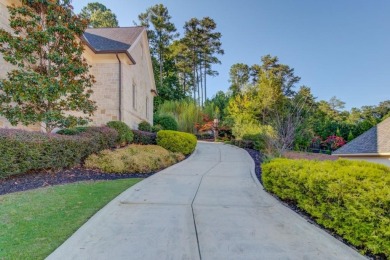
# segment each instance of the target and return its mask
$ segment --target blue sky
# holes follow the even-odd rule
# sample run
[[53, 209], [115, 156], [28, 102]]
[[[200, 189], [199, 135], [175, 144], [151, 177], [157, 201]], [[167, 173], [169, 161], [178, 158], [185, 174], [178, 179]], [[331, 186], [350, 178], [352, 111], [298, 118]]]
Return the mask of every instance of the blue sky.
[[[222, 41], [225, 55], [220, 58], [223, 64], [214, 67], [221, 75], [208, 80], [208, 90], [211, 95], [220, 90], [226, 91], [229, 86], [229, 69], [232, 64], [240, 62], [250, 65], [260, 62], [260, 57], [269, 54], [278, 56], [281, 62], [294, 68], [297, 75], [302, 78], [300, 84], [309, 86], [318, 100], [328, 100], [335, 95], [346, 103], [346, 108], [359, 107], [366, 105], [375, 105], [382, 101], [390, 99], [390, 0], [378, 0], [374, 1], [360, 0], [317, 1], [309, 0], [243, 0], [239, 1], [223, 0], [118, 0], [99, 0], [115, 13], [121, 26], [131, 26], [137, 19], [138, 14], [145, 11], [147, 7], [160, 3], [166, 5], [180, 34], [185, 21], [193, 17], [201, 18], [207, 16], [215, 20], [222, 35]], [[91, 0], [85, 0], [74, 0], [73, 3], [76, 13]]]

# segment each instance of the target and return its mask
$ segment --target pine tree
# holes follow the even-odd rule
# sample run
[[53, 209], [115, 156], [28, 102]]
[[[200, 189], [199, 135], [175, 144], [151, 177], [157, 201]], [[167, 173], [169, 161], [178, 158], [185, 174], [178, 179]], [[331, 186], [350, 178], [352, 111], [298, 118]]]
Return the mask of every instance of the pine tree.
[[161, 87], [163, 84], [163, 75], [164, 63], [166, 58], [169, 53], [169, 47], [173, 40], [179, 36], [176, 32], [176, 28], [174, 24], [170, 21], [171, 17], [167, 8], [162, 4], [157, 4], [147, 9], [145, 13], [141, 13], [139, 16], [140, 25], [148, 28], [148, 37], [150, 42], [151, 50], [153, 57], [158, 61], [159, 69], [159, 83]]
[[92, 2], [94, 3], [89, 3], [81, 10], [80, 17], [84, 19], [88, 19], [90, 21], [89, 26], [90, 27], [94, 28], [113, 27], [118, 27], [118, 21], [115, 14], [103, 4], [96, 2]]

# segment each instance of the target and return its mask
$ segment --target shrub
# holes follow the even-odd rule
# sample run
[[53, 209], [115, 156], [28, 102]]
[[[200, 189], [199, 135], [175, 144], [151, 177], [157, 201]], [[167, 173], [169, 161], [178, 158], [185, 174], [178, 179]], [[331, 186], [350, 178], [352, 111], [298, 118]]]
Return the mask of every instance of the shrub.
[[169, 130], [162, 130], [157, 133], [157, 144], [172, 152], [179, 152], [185, 155], [191, 154], [194, 150], [196, 146], [197, 142], [195, 135], [187, 133]]
[[156, 133], [146, 132], [137, 130], [133, 130], [134, 137], [133, 142], [133, 143], [137, 144], [150, 145], [156, 145], [157, 143], [156, 137], [157, 137]]
[[145, 121], [141, 121], [143, 122], [140, 122], [138, 126], [138, 130], [148, 132], [152, 132], [152, 127], [150, 123]]
[[177, 131], [178, 129], [178, 124], [174, 117], [167, 115], [155, 115], [154, 119], [154, 123], [155, 125], [159, 125], [161, 126], [163, 130], [172, 130]]
[[57, 134], [64, 135], [77, 135], [81, 133], [86, 131], [87, 129], [87, 127], [76, 127], [74, 128], [68, 128], [62, 129], [57, 132]]
[[81, 133], [79, 136], [82, 138], [88, 139], [89, 141], [88, 147], [84, 148], [86, 149], [86, 154], [82, 157], [84, 158], [89, 155], [93, 153], [96, 153], [105, 149], [111, 148], [115, 147], [116, 144], [118, 139], [119, 134], [118, 133], [115, 129], [108, 127], [88, 127], [85, 132]]
[[390, 191], [389, 187], [390, 181], [390, 168], [382, 165], [365, 162], [342, 160], [320, 162], [316, 161], [281, 159], [276, 159], [262, 166], [262, 178], [265, 188], [285, 200], [292, 201], [312, 216], [320, 224], [335, 231], [351, 243], [366, 252], [369, 251], [375, 254], [383, 254], [388, 257], [390, 256]]
[[85, 162], [85, 167], [99, 169], [108, 173], [148, 173], [168, 167], [175, 163], [184, 159], [183, 154], [170, 152], [160, 146], [152, 145], [131, 145], [125, 148], [119, 149], [113, 151], [109, 150], [105, 150], [97, 154], [90, 155]]
[[133, 133], [129, 126], [123, 122], [119, 121], [111, 121], [107, 123], [107, 126], [114, 129], [118, 132], [117, 144], [121, 145], [125, 145], [131, 143], [133, 140]]
[[0, 177], [4, 177], [17, 174], [25, 173], [33, 170], [56, 169], [72, 167], [82, 162], [84, 158], [92, 153], [97, 152], [112, 147], [118, 135], [116, 131], [105, 127], [91, 127], [79, 135], [69, 136], [54, 134], [46, 134], [38, 132], [31, 132], [20, 130], [0, 129]]
[[344, 137], [336, 136], [329, 136], [325, 141], [325, 142], [332, 151], [336, 150], [346, 144], [346, 141], [342, 138]]
[[249, 140], [241, 140], [233, 139], [232, 141], [231, 139], [231, 144], [241, 148], [254, 149], [255, 145], [253, 141]]
[[162, 126], [160, 125], [154, 125], [152, 128], [152, 132], [155, 133], [156, 133], [161, 130], [163, 130]]

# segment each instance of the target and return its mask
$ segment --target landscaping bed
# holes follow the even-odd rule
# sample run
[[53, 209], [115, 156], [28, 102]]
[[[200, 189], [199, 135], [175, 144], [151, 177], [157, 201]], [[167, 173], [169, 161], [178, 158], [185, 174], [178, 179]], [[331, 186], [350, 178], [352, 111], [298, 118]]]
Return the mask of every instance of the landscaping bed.
[[261, 170], [262, 156], [260, 152], [256, 150], [247, 148], [244, 149], [247, 151], [254, 161], [255, 165], [255, 173], [257, 177], [260, 182], [261, 183], [262, 183], [262, 179], [261, 176], [262, 172]]
[[0, 179], [0, 196], [8, 193], [17, 192], [40, 188], [49, 186], [73, 183], [83, 181], [112, 180], [135, 178], [146, 178], [156, 173], [157, 172], [145, 173], [125, 173], [119, 174], [105, 173], [101, 171], [81, 168], [82, 167], [75, 167], [75, 168], [57, 171], [56, 172], [44, 171], [12, 176], [4, 179]]

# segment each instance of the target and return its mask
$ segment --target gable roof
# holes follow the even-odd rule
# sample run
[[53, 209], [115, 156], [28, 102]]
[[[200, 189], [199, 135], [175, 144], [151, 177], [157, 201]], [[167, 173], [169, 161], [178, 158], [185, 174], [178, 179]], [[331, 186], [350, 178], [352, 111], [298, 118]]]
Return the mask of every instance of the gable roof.
[[98, 54], [117, 53], [126, 53], [130, 59], [135, 65], [135, 62], [128, 51], [129, 49], [136, 41], [146, 28], [139, 26], [134, 27], [129, 27], [107, 28], [87, 28], [83, 35], [83, 41], [90, 47], [93, 52]]
[[390, 118], [388, 118], [356, 138], [333, 153], [335, 155], [347, 155], [370, 154], [374, 155], [383, 154], [390, 154]]

